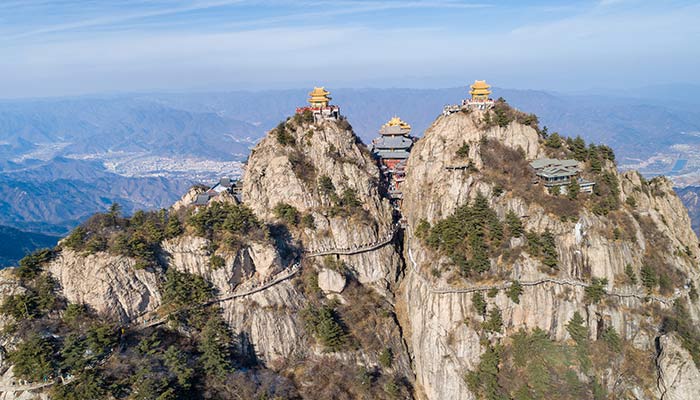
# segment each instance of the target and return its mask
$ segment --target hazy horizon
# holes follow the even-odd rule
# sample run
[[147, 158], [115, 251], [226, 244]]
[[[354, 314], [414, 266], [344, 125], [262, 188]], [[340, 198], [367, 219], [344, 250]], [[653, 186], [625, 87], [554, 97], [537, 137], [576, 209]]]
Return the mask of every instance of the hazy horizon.
[[[248, 88], [209, 88], [175, 89], [160, 88], [118, 91], [119, 90], [90, 92], [75, 94], [66, 94], [27, 96], [4, 96], [0, 92], [0, 102], [31, 101], [77, 99], [83, 98], [88, 99], [158, 95], [189, 95], [248, 93], [255, 93], [293, 91], [304, 91], [309, 90], [314, 86], [323, 86], [332, 91], [400, 90], [437, 91], [460, 89], [468, 90], [474, 79], [470, 80], [465, 80], [460, 84], [445, 86], [426, 87], [414, 86], [331, 86], [319, 84], [313, 84], [306, 86], [298, 86], [259, 88], [254, 87]], [[585, 96], [596, 95], [603, 90], [609, 90], [608, 98], [623, 98], [648, 97], [640, 95], [644, 91], [651, 91], [657, 88], [689, 89], [698, 95], [698, 101], [700, 101], [700, 83], [684, 82], [673, 82], [661, 85], [653, 85], [606, 88], [592, 87], [575, 90], [559, 90], [553, 89], [504, 87], [500, 85], [492, 85], [492, 89], [496, 91], [503, 90], [507, 91], [538, 92], [555, 95], [574, 96]], [[489, 84], [494, 83], [487, 79]]]
[[485, 79], [503, 88], [571, 92], [608, 88], [627, 89], [659, 84], [700, 83], [696, 73], [700, 66], [700, 4], [696, 1], [663, 1], [615, 0], [559, 2], [538, 0], [520, 1], [408, 1], [380, 0], [310, 1], [222, 0], [78, 1], [10, 0], [0, 4], [0, 47], [5, 62], [0, 64], [0, 98], [26, 98], [165, 91], [194, 92], [302, 88], [317, 85], [338, 88], [388, 87], [393, 88], [461, 87], [476, 79]]

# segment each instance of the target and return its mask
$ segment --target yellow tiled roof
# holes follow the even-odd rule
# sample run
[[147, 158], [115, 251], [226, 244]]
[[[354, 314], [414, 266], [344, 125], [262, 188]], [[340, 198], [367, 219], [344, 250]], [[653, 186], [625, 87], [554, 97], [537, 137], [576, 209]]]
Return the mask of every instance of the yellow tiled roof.
[[399, 118], [398, 116], [395, 116], [387, 122], [384, 126], [399, 126], [403, 129], [411, 129], [411, 126], [407, 123]]

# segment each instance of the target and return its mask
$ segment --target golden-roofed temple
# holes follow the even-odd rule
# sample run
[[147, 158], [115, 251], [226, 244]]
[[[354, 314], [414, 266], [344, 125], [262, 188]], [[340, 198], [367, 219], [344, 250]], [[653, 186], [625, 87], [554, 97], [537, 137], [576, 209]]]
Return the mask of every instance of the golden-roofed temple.
[[405, 129], [410, 130], [411, 126], [407, 123], [397, 116], [392, 117], [387, 123], [382, 126], [387, 127], [394, 126], [398, 126], [402, 129]]
[[495, 104], [494, 100], [490, 98], [491, 93], [491, 86], [484, 80], [475, 80], [474, 84], [470, 85], [470, 92], [471, 97], [462, 101], [461, 105], [457, 104], [449, 104], [444, 107], [442, 114], [446, 116], [463, 110], [487, 110], [493, 107]]
[[323, 108], [327, 107], [332, 99], [330, 96], [330, 92], [323, 87], [315, 87], [309, 94], [310, 97], [308, 101], [311, 105], [311, 107], [318, 108]]
[[485, 80], [475, 80], [474, 84], [470, 85], [470, 93], [472, 101], [481, 101], [488, 100], [491, 93], [490, 87]]
[[298, 114], [303, 114], [306, 112], [310, 112], [313, 116], [316, 122], [323, 120], [336, 120], [340, 118], [340, 108], [335, 105], [331, 105], [330, 102], [332, 99], [330, 96], [330, 92], [323, 87], [315, 87], [309, 94], [309, 98], [308, 100], [309, 106], [297, 107], [296, 112]]

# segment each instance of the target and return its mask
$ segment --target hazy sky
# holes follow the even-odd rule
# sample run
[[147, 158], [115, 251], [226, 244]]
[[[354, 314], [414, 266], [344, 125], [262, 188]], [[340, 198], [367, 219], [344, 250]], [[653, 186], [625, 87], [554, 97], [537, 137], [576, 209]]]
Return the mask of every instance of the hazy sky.
[[569, 91], [613, 87], [632, 87], [667, 83], [700, 83], [700, 1], [605, 0], [560, 2], [515, 0], [437, 1], [351, 0], [328, 1], [160, 0], [0, 0], [0, 97], [63, 95], [118, 91], [181, 90], [217, 90], [300, 87], [321, 84], [331, 87], [440, 87], [463, 85], [475, 79], [486, 79], [500, 87]]

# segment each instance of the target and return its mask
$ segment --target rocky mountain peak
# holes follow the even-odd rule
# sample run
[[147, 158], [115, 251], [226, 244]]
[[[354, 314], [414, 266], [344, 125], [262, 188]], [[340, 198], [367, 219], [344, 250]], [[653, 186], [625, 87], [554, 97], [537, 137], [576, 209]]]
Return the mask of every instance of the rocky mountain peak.
[[[94, 216], [51, 251], [31, 256], [16, 271], [2, 273], [3, 322], [8, 329], [3, 345], [11, 358], [2, 358], [2, 387], [12, 387], [15, 377], [39, 379], [22, 354], [38, 354], [52, 362], [34, 365], [54, 373], [66, 372], [53, 365], [74, 354], [87, 354], [86, 363], [70, 369], [72, 378], [29, 384], [9, 393], [45, 392], [62, 394], [85, 389], [97, 373], [130, 395], [155, 386], [145, 376], [195, 398], [231, 398], [245, 392], [247, 397], [475, 399], [480, 398], [641, 398], [690, 399], [698, 392], [700, 333], [698, 326], [698, 241], [668, 179], [646, 180], [634, 171], [618, 173], [611, 149], [540, 129], [535, 115], [524, 114], [498, 99], [490, 109], [449, 108], [412, 147], [399, 188], [404, 198], [390, 203], [382, 168], [344, 119], [315, 120], [309, 113], [298, 113], [269, 132], [252, 150], [242, 182], [241, 198], [225, 193], [200, 204], [196, 200], [207, 188], [194, 188], [169, 210], [121, 216], [118, 209]], [[561, 161], [578, 175], [562, 185], [550, 184], [530, 163], [543, 159]], [[93, 347], [95, 338], [103, 338], [94, 354], [74, 349], [83, 339]]]
[[[523, 332], [544, 332], [552, 340], [565, 343], [572, 339], [571, 321], [581, 318], [585, 337], [600, 340], [603, 331], [614, 332], [629, 349], [623, 353], [629, 358], [638, 349], [654, 355], [659, 326], [678, 298], [690, 305], [691, 313], [697, 312], [697, 294], [688, 289], [697, 285], [698, 242], [680, 202], [666, 179], [643, 180], [636, 172], [617, 173], [613, 155], [606, 146], [587, 145], [581, 138], [566, 138], [538, 129], [535, 118], [497, 102], [493, 109], [464, 111], [438, 117], [414, 148], [408, 162], [402, 211], [407, 227], [404, 245], [408, 272], [403, 288], [416, 364], [417, 380], [429, 398], [482, 398], [495, 390], [512, 396], [521, 389], [511, 383], [484, 384], [480, 368], [488, 368], [489, 357], [499, 357], [498, 369], [512, 375], [522, 373], [508, 356], [520, 343], [512, 339]], [[532, 170], [531, 161], [544, 158], [575, 160], [581, 181], [552, 189]], [[605, 390], [631, 396], [639, 390], [630, 382], [626, 388], [613, 388], [611, 381]], [[592, 194], [580, 191], [579, 182], [595, 182]], [[594, 375], [609, 374], [613, 364], [603, 363]], [[640, 373], [638, 380], [649, 379], [648, 391], [658, 391], [650, 376]], [[464, 370], [471, 370], [474, 381], [459, 379]], [[643, 310], [651, 307], [661, 311], [652, 318]], [[591, 384], [592, 374], [581, 383]]]
[[273, 221], [287, 220], [299, 228], [299, 234], [308, 249], [352, 248], [375, 242], [392, 231], [392, 209], [388, 201], [381, 196], [380, 173], [377, 163], [345, 119], [314, 122], [298, 114], [275, 127], [253, 150], [243, 178], [243, 200], [262, 220]]

